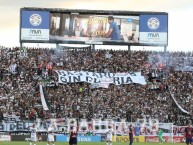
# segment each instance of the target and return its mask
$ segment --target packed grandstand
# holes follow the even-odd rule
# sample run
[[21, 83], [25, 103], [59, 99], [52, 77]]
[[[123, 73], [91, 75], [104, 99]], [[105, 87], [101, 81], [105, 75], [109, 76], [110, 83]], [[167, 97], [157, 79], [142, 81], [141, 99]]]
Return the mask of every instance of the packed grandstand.
[[[1, 47], [0, 52], [0, 114], [1, 123], [7, 115], [17, 116], [21, 120], [28, 120], [32, 121], [38, 118], [42, 119], [57, 118], [75, 118], [91, 120], [92, 118], [111, 119], [118, 122], [123, 119], [127, 122], [134, 122], [138, 119], [145, 118], [157, 119], [161, 122], [166, 123], [173, 123], [176, 125], [185, 125], [193, 119], [192, 101], [193, 89], [192, 90], [193, 82], [193, 52], [167, 52], [143, 51], [137, 51], [91, 50], [84, 50], [74, 49], [62, 51], [57, 49], [35, 48], [26, 48], [21, 50], [20, 48], [9, 48]], [[115, 85], [111, 83], [107, 88], [100, 87], [84, 82], [69, 83], [63, 84], [58, 83], [58, 75], [55, 70], [96, 72], [109, 73], [117, 73], [140, 72], [146, 81], [146, 85], [137, 84], [137, 83]], [[48, 106], [48, 111], [43, 109], [40, 94], [39, 85], [42, 84], [44, 89], [45, 100]]]

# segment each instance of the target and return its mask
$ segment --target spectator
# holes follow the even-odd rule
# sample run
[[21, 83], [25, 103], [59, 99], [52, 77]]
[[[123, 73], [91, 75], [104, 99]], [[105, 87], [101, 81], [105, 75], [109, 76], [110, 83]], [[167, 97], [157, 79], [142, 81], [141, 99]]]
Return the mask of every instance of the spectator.
[[[156, 118], [163, 122], [173, 122], [179, 125], [184, 125], [192, 116], [181, 112], [172, 99], [170, 93], [170, 91], [180, 106], [189, 112], [193, 112], [192, 107], [193, 101], [192, 97], [193, 93], [193, 71], [190, 70], [193, 64], [192, 53], [174, 52], [167, 52], [165, 61], [163, 52], [137, 51], [129, 51], [131, 52], [109, 50], [83, 51], [66, 50], [65, 53], [56, 53], [56, 50], [50, 49], [40, 49], [32, 48], [26, 49], [27, 57], [20, 57], [19, 48], [1, 48], [0, 53], [0, 107], [5, 108], [10, 112], [20, 117], [21, 120], [29, 119], [33, 120], [38, 117], [44, 119], [52, 117], [62, 118], [63, 117], [75, 117], [91, 119], [101, 117], [102, 119], [109, 118], [116, 120], [125, 119], [133, 122], [140, 118]], [[78, 71], [109, 72], [115, 73], [124, 72], [141, 72], [147, 81], [147, 85], [143, 86], [138, 84], [120, 85], [111, 85], [107, 88], [90, 88], [89, 84], [81, 82], [77, 83], [58, 84], [56, 72], [54, 71], [59, 69], [69, 71]], [[42, 108], [36, 107], [42, 105], [39, 93], [39, 81], [44, 85], [44, 93], [50, 112], [45, 112]], [[0, 117], [7, 112], [1, 109], [0, 113]], [[187, 66], [189, 66], [187, 71]]]

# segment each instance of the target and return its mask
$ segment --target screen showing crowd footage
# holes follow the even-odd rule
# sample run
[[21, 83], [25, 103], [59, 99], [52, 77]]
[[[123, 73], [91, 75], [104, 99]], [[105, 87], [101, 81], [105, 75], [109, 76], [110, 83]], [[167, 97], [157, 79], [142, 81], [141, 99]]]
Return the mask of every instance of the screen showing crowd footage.
[[51, 13], [50, 26], [50, 40], [61, 41], [84, 41], [82, 42], [91, 41], [110, 41], [108, 42], [114, 41], [118, 42], [135, 43], [139, 43], [139, 16], [121, 16], [99, 15], [85, 15], [67, 14], [55, 13]]

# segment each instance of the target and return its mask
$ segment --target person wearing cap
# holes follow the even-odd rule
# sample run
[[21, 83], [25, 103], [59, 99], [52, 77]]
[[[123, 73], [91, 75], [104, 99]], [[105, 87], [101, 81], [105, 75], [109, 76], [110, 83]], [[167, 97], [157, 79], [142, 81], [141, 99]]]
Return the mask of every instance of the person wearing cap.
[[116, 22], [114, 22], [114, 17], [113, 16], [109, 16], [108, 18], [108, 22], [110, 26], [109, 27], [109, 31], [104, 35], [108, 38], [112, 38], [109, 40], [120, 40], [120, 31], [118, 26]]

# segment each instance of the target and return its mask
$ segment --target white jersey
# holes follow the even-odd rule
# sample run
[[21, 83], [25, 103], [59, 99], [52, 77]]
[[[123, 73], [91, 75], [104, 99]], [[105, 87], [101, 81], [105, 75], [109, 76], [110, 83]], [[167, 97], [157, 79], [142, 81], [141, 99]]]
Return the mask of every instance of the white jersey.
[[54, 142], [55, 141], [54, 138], [54, 132], [53, 134], [54, 129], [51, 127], [49, 127], [48, 130], [48, 136], [47, 141], [50, 142]]
[[32, 142], [36, 142], [37, 140], [37, 129], [35, 127], [31, 127], [30, 129], [31, 135], [31, 140]]
[[112, 141], [112, 132], [107, 132], [106, 137], [106, 141]]

